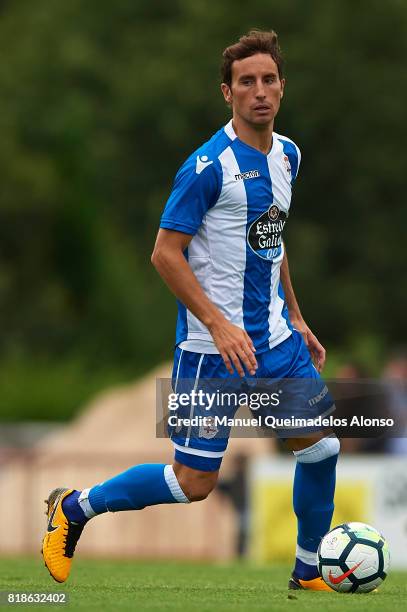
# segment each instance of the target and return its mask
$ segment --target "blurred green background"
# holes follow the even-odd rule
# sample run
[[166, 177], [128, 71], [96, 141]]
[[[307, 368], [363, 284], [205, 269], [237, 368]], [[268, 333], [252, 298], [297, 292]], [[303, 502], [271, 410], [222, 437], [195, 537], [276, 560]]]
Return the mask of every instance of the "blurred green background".
[[389, 350], [406, 337], [406, 183], [407, 3], [403, 0], [252, 0], [249, 4], [241, 1], [165, 0], [44, 0], [0, 2], [0, 153], [1, 175], [0, 222], [0, 309], [0, 400], [2, 420], [69, 418], [94, 392], [111, 384], [132, 380], [163, 360], [170, 359], [175, 332], [175, 302], [149, 262], [161, 213], [179, 164], [230, 117], [219, 92], [219, 66], [222, 49], [252, 27], [277, 30], [286, 60], [287, 89], [275, 129], [297, 141], [304, 159], [296, 186], [286, 240], [294, 285], [306, 320], [329, 349], [328, 376], [342, 360], [357, 359], [374, 375], [378, 374]]

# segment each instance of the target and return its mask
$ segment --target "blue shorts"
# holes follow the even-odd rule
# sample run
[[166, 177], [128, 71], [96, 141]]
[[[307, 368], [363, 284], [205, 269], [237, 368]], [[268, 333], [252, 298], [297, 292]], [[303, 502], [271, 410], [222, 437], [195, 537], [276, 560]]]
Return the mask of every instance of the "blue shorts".
[[[302, 404], [303, 408], [300, 415], [312, 418], [329, 413], [333, 408], [333, 402], [322, 379], [311, 361], [310, 355], [301, 334], [294, 329], [290, 337], [272, 349], [256, 354], [258, 366], [255, 376], [248, 375], [242, 380], [236, 372], [232, 375], [228, 372], [220, 354], [206, 354], [187, 351], [176, 347], [172, 379], [172, 386], [175, 393], [190, 393], [192, 388], [196, 391], [203, 389], [207, 390], [213, 381], [223, 381], [226, 390], [236, 389], [236, 385], [245, 385], [249, 389], [259, 378], [263, 382], [268, 380], [279, 388], [285, 383], [292, 400], [290, 406]], [[198, 427], [186, 429], [169, 425], [168, 431], [175, 448], [175, 460], [189, 467], [204, 471], [218, 471], [227, 446], [230, 428], [223, 428], [223, 435], [214, 435], [210, 428]], [[184, 410], [188, 417], [193, 417], [199, 414], [199, 407], [190, 405]], [[222, 414], [226, 411], [229, 417], [233, 417], [240, 405], [233, 405], [228, 408], [222, 407]], [[315, 397], [319, 398], [317, 402], [309, 402]]]

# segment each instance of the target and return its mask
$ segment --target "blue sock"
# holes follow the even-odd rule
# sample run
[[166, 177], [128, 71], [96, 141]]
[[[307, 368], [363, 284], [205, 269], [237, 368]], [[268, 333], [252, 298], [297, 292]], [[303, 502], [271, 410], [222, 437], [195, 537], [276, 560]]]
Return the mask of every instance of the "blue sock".
[[293, 572], [294, 576], [303, 580], [311, 580], [318, 577], [319, 573], [316, 564], [309, 564], [304, 562], [296, 556], [296, 558]]
[[88, 495], [88, 501], [94, 513], [99, 514], [109, 511], [139, 510], [147, 506], [177, 502], [188, 503], [188, 500], [181, 489], [171, 466], [163, 464], [143, 464], [135, 466], [120, 474], [102, 483], [91, 488]]
[[62, 508], [65, 514], [69, 521], [81, 524], [85, 523], [88, 520], [78, 502], [80, 492], [75, 490], [63, 500], [62, 504]]
[[338, 455], [336, 454], [321, 461], [306, 463], [297, 461], [294, 480], [293, 503], [298, 522], [297, 555], [294, 573], [297, 577], [306, 580], [319, 576], [316, 563], [316, 553], [322, 537], [329, 531], [334, 508], [335, 471]]

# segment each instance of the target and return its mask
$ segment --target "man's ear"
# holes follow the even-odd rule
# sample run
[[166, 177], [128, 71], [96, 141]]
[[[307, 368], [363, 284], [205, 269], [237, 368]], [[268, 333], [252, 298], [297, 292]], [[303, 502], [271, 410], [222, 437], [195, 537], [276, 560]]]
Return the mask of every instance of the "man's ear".
[[232, 94], [231, 89], [226, 83], [222, 83], [221, 86], [221, 90], [223, 94], [225, 101], [228, 105], [231, 105], [232, 103], [233, 98]]
[[285, 81], [285, 79], [282, 79], [280, 80], [281, 86], [280, 99], [282, 99], [284, 95]]

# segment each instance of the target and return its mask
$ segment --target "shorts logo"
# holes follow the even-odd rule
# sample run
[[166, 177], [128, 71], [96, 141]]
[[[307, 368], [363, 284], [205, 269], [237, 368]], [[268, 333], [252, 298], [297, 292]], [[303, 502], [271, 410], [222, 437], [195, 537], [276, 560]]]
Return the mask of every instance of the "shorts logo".
[[325, 385], [319, 394], [313, 397], [308, 400], [308, 404], [311, 406], [313, 406], [315, 405], [323, 399], [328, 393], [328, 387]]
[[205, 417], [205, 425], [200, 425], [198, 435], [200, 438], [211, 439], [215, 437], [219, 430], [216, 426], [214, 417]]
[[247, 242], [256, 255], [263, 259], [272, 261], [281, 254], [281, 250], [282, 234], [288, 215], [275, 204], [271, 204], [264, 213], [260, 216], [250, 225], [247, 236]]
[[237, 174], [234, 175], [236, 181], [243, 180], [245, 180], [258, 177], [260, 176], [260, 172], [257, 170], [251, 170], [246, 172]]

